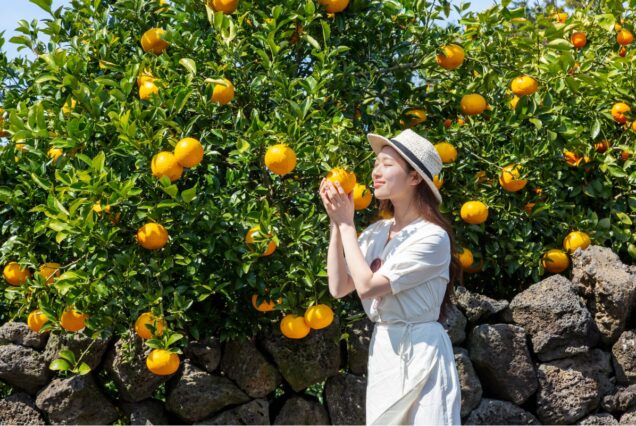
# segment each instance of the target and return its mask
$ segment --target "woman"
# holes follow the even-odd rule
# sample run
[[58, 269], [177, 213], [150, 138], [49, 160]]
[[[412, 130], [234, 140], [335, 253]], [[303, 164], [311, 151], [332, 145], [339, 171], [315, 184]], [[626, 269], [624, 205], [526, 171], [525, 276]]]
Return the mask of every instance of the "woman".
[[323, 178], [320, 188], [320, 195], [331, 221], [331, 236], [328, 254], [329, 289], [333, 297], [340, 298], [356, 290], [368, 317], [375, 323], [369, 351], [366, 415], [366, 424], [460, 424], [461, 391], [451, 341], [439, 320], [450, 303], [454, 279], [461, 279], [461, 268], [457, 257], [450, 254], [454, 251], [451, 224], [438, 212], [442, 199], [432, 180], [442, 169], [441, 159], [431, 143], [409, 129], [391, 139], [368, 133], [368, 140], [377, 156], [372, 174], [376, 198], [380, 201], [380, 209], [392, 212], [394, 218], [376, 221], [356, 237], [352, 194], [346, 195], [341, 186]]

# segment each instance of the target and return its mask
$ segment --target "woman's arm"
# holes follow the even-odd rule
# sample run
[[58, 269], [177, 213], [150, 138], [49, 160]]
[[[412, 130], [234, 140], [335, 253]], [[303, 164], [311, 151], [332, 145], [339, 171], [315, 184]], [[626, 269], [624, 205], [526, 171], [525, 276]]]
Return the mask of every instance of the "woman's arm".
[[330, 294], [335, 298], [341, 298], [356, 290], [352, 278], [347, 272], [343, 246], [340, 237], [338, 226], [331, 220], [330, 227], [330, 239], [327, 262], [327, 269]]

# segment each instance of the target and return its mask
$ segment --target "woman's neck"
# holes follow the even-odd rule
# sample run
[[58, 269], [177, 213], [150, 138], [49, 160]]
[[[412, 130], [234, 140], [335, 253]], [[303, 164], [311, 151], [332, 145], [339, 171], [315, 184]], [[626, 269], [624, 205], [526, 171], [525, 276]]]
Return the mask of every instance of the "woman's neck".
[[415, 207], [412, 199], [410, 200], [405, 200], [405, 202], [395, 201], [391, 200], [394, 208], [394, 221], [396, 229], [400, 229], [409, 224], [421, 216]]

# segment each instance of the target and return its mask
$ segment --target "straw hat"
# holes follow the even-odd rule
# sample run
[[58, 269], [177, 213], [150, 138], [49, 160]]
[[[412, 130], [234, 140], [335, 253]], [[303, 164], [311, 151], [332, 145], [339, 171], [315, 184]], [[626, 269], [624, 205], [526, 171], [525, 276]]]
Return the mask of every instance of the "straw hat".
[[406, 129], [393, 138], [389, 138], [376, 134], [371, 133], [367, 134], [367, 138], [372, 148], [376, 154], [379, 154], [383, 147], [387, 145], [393, 147], [423, 178], [441, 205], [442, 197], [439, 191], [433, 182], [433, 178], [441, 172], [442, 168], [442, 161], [436, 149], [429, 141], [410, 129]]

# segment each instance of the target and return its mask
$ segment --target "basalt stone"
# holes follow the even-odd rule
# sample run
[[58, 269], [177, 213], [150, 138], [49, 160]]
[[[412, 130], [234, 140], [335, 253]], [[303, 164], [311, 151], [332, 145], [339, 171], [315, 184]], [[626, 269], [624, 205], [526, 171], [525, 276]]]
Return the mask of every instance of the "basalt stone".
[[514, 322], [522, 327], [530, 335], [533, 351], [541, 361], [546, 361], [568, 357], [576, 354], [588, 352], [597, 343], [599, 336], [589, 311], [581, 301], [570, 281], [560, 275], [552, 275], [515, 296], [510, 304]]
[[166, 400], [166, 409], [175, 414], [185, 422], [196, 422], [204, 419], [230, 406], [247, 402], [251, 399], [226, 377], [215, 376], [197, 367], [186, 361], [178, 376], [170, 382]]
[[0, 345], [10, 343], [33, 348], [38, 350], [44, 348], [45, 345], [48, 338], [48, 333], [37, 333], [29, 329], [27, 324], [19, 322], [8, 322], [0, 326]]
[[463, 343], [466, 338], [466, 333], [465, 331], [467, 323], [467, 319], [461, 311], [455, 304], [451, 304], [448, 310], [446, 318], [441, 323], [448, 334], [453, 345], [458, 345]]
[[579, 425], [618, 425], [619, 421], [610, 414], [608, 413], [597, 413], [599, 414], [594, 414], [587, 417], [576, 424]]
[[636, 277], [610, 248], [599, 246], [591, 246], [584, 250], [577, 250], [572, 256], [573, 267], [572, 280], [574, 286], [580, 294], [587, 298], [587, 305], [600, 333], [601, 340], [607, 344], [613, 344], [625, 329], [626, 323], [632, 311], [633, 304], [636, 299]]
[[482, 386], [492, 394], [501, 399], [508, 399], [518, 405], [522, 404], [537, 390], [538, 384], [535, 370], [526, 341], [526, 335], [524, 329], [516, 325], [504, 324], [483, 324], [474, 328], [470, 334], [468, 344], [470, 358], [480, 379]]
[[633, 331], [624, 331], [621, 335], [612, 348], [612, 360], [616, 374], [616, 381], [621, 384], [636, 384], [636, 333]]
[[349, 370], [352, 374], [361, 375], [366, 375], [368, 367], [368, 357], [370, 341], [373, 333], [374, 323], [366, 316], [352, 324], [349, 330], [349, 337], [348, 341], [349, 345], [348, 352], [348, 362]]
[[481, 400], [483, 391], [480, 381], [475, 371], [467, 350], [460, 347], [454, 347], [454, 356], [460, 382], [461, 390], [461, 417], [464, 418], [474, 409], [478, 406]]
[[359, 377], [351, 374], [342, 373], [338, 375], [330, 377], [326, 382], [325, 387], [325, 402], [332, 424], [337, 425], [362, 425], [366, 424], [365, 418], [366, 400], [366, 378]]
[[121, 407], [124, 412], [129, 418], [129, 424], [134, 425], [161, 425], [170, 424], [164, 408], [163, 402], [155, 399], [147, 399], [147, 400], [136, 402], [122, 402]]
[[602, 398], [614, 390], [610, 378], [612, 371], [609, 354], [598, 349], [594, 349], [587, 353], [564, 359], [555, 360], [544, 364], [540, 364], [538, 368], [539, 390], [537, 396], [537, 414], [541, 421], [548, 424], [571, 424], [591, 413], [599, 407]]
[[266, 360], [264, 356], [260, 353], [251, 339], [247, 340], [238, 340], [227, 342], [225, 345], [221, 365], [222, 371], [252, 398], [262, 398], [273, 392], [276, 387], [281, 383], [282, 379], [276, 368]]
[[119, 391], [119, 395], [123, 400], [133, 402], [141, 401], [151, 397], [157, 388], [171, 377], [156, 375], [149, 371], [146, 365], [146, 359], [152, 348], [146, 347], [141, 339], [135, 335], [125, 340], [120, 339], [113, 345], [107, 353], [104, 359], [104, 366], [109, 375], [115, 383]]
[[10, 385], [16, 388], [21, 389], [32, 395], [49, 382], [50, 375], [50, 371], [47, 363], [41, 353], [34, 350], [34, 349], [14, 344], [7, 344], [0, 346], [0, 380], [3, 380]]
[[633, 407], [621, 416], [619, 423], [621, 425], [636, 425], [636, 407]]
[[247, 403], [225, 411], [210, 418], [194, 424], [197, 425], [270, 425], [269, 406], [268, 400], [262, 399], [256, 399]]
[[282, 335], [279, 326], [274, 324], [258, 336], [259, 343], [272, 357], [284, 379], [290, 384], [294, 391], [300, 391], [313, 384], [321, 382], [330, 377], [338, 374], [340, 363], [340, 351], [339, 347], [340, 327], [338, 319], [336, 315], [333, 322], [329, 327], [319, 330], [312, 330], [304, 339], [290, 339]]
[[58, 424], [109, 424], [115, 421], [119, 416], [117, 409], [99, 390], [91, 374], [86, 375], [78, 375], [63, 379], [55, 379], [39, 393], [36, 399], [36, 406], [41, 410], [46, 413], [51, 423]]
[[632, 407], [636, 406], [636, 385], [631, 385], [627, 387], [623, 387], [617, 386], [614, 392], [603, 397], [601, 405], [604, 409], [613, 414], [623, 413]]
[[101, 363], [102, 358], [108, 347], [111, 338], [105, 339], [100, 338], [94, 339], [80, 332], [76, 333], [60, 335], [52, 333], [46, 345], [43, 355], [48, 363], [59, 357], [59, 353], [63, 350], [68, 350], [73, 351], [77, 360], [84, 353], [82, 360], [93, 370]]
[[327, 425], [331, 424], [326, 409], [317, 401], [306, 397], [294, 396], [287, 400], [276, 417], [274, 424], [277, 425]]
[[32, 398], [28, 394], [22, 393], [18, 393], [0, 400], [0, 425], [45, 425], [46, 423], [40, 412], [38, 411]]
[[196, 365], [211, 373], [215, 372], [219, 365], [221, 360], [221, 346], [219, 338], [215, 337], [211, 337], [201, 340], [189, 342], [184, 351], [184, 355], [192, 361]]
[[485, 398], [480, 401], [479, 406], [472, 411], [464, 423], [472, 425], [505, 425], [509, 424], [516, 425], [539, 425], [541, 424], [535, 416], [510, 402]]
[[509, 304], [507, 300], [496, 300], [480, 294], [471, 292], [462, 286], [458, 286], [455, 290], [455, 293], [458, 307], [463, 311], [469, 323], [474, 323], [492, 316], [507, 308]]

